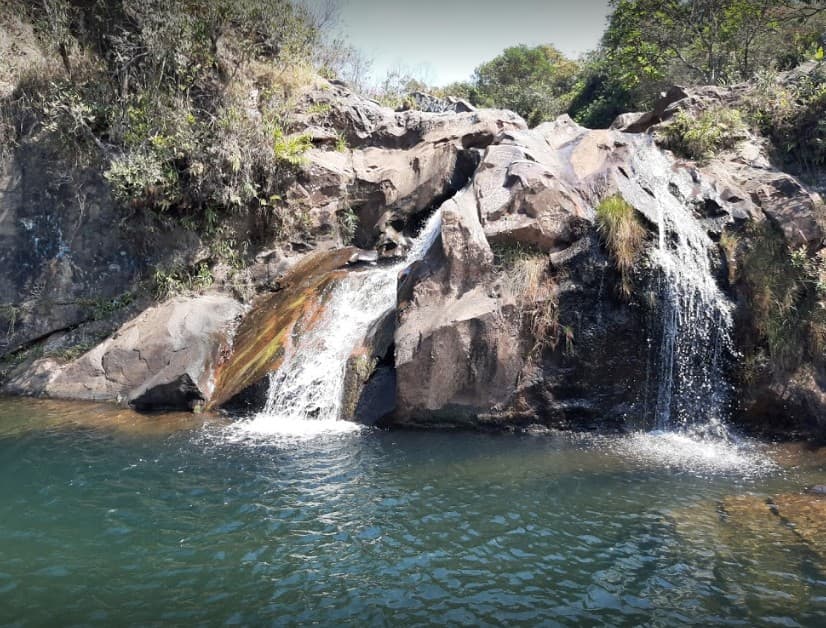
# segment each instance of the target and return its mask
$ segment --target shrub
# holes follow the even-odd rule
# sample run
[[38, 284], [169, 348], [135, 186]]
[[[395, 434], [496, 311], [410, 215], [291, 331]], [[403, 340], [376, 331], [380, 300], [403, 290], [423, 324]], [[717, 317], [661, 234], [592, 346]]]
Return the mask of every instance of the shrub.
[[161, 301], [176, 295], [194, 291], [201, 291], [211, 286], [214, 280], [209, 265], [205, 262], [201, 262], [196, 268], [175, 267], [171, 269], [157, 269], [153, 275], [152, 282], [153, 294], [157, 301]]
[[672, 122], [663, 128], [663, 135], [666, 146], [688, 158], [698, 161], [706, 161], [722, 150], [733, 147], [746, 136], [746, 127], [738, 110], [721, 107], [715, 107], [702, 112], [695, 117], [685, 111], [679, 111], [674, 117]]
[[757, 88], [747, 101], [746, 108], [752, 122], [759, 131], [771, 140], [776, 160], [787, 166], [791, 166], [802, 174], [812, 174], [826, 165], [826, 67], [821, 64], [793, 85], [780, 85], [769, 76], [758, 82]]
[[104, 175], [111, 187], [114, 198], [127, 205], [155, 206], [162, 210], [169, 209], [180, 197], [179, 181], [177, 171], [162, 159], [156, 152], [148, 150], [127, 153], [113, 160]]
[[597, 229], [603, 242], [610, 253], [621, 276], [620, 291], [623, 296], [628, 297], [632, 293], [633, 281], [632, 274], [644, 244], [646, 236], [646, 231], [637, 214], [636, 210], [619, 195], [614, 195], [604, 199], [596, 206], [597, 222]]
[[746, 287], [749, 304], [760, 345], [765, 346], [772, 369], [778, 374], [793, 370], [806, 359], [823, 360], [826, 347], [826, 266], [822, 255], [814, 257], [804, 250], [790, 251], [780, 231], [768, 224], [761, 224], [751, 228], [741, 266], [741, 277]]

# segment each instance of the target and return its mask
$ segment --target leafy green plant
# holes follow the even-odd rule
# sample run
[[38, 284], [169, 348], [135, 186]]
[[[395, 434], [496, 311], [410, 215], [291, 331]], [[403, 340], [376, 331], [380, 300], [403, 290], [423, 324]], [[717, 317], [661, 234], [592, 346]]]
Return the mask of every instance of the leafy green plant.
[[348, 145], [346, 137], [342, 132], [338, 132], [336, 138], [335, 149], [339, 152], [346, 152], [348, 149]]
[[696, 117], [685, 111], [679, 111], [668, 125], [664, 126], [662, 132], [666, 146], [688, 158], [699, 161], [708, 160], [723, 149], [732, 148], [740, 141], [746, 137], [746, 127], [738, 110], [721, 107], [716, 107], [699, 113]]
[[316, 102], [307, 107], [307, 113], [314, 116], [325, 116], [330, 113], [332, 109], [332, 104], [325, 102]]
[[156, 152], [147, 150], [126, 153], [112, 161], [104, 176], [110, 185], [114, 196], [117, 200], [127, 205], [151, 206], [166, 210], [180, 199], [180, 193], [178, 173], [169, 163], [164, 161]]
[[81, 304], [92, 309], [92, 320], [104, 320], [109, 318], [112, 314], [125, 308], [133, 303], [135, 296], [133, 292], [129, 291], [110, 299], [104, 298], [89, 299], [80, 301]]
[[337, 217], [339, 229], [339, 233], [342, 243], [349, 244], [352, 242], [359, 224], [359, 218], [352, 208], [349, 208], [338, 213]]
[[305, 163], [306, 160], [305, 153], [312, 148], [312, 138], [308, 133], [304, 133], [295, 135], [285, 135], [281, 128], [275, 128], [273, 131], [273, 147], [275, 158], [278, 162], [286, 163], [291, 166], [299, 166]]
[[633, 283], [633, 271], [645, 243], [646, 231], [635, 209], [618, 194], [604, 199], [596, 206], [597, 222], [597, 229], [603, 242], [610, 253], [621, 276], [620, 291], [623, 296], [628, 297], [632, 293]]

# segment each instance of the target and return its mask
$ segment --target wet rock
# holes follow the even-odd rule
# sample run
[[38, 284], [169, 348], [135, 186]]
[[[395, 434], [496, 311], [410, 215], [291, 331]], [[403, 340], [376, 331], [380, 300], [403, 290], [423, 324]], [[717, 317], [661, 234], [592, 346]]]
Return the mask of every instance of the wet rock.
[[266, 399], [259, 396], [267, 390], [261, 383], [281, 362], [294, 334], [300, 331], [299, 326], [311, 326], [323, 307], [324, 293], [344, 274], [341, 270], [356, 252], [352, 247], [330, 252], [320, 252], [308, 255], [280, 278], [280, 288], [277, 292], [259, 297], [239, 324], [231, 346], [224, 354], [216, 366], [215, 389], [207, 404], [207, 409], [214, 409], [231, 402], [237, 395], [243, 395], [239, 402], [247, 406], [257, 404], [262, 408]]
[[[389, 391], [388, 384], [392, 381], [395, 388], [395, 372], [392, 378], [388, 378], [387, 370], [393, 371], [392, 350], [396, 325], [395, 311], [391, 308], [370, 326], [363, 339], [353, 350], [349, 356], [345, 370], [343, 389], [342, 410], [342, 418], [359, 420], [372, 425], [395, 406], [395, 390]], [[368, 399], [372, 399], [379, 405], [372, 409], [367, 407]], [[380, 370], [383, 374], [377, 377]], [[372, 382], [367, 391], [368, 384]]]
[[[538, 423], [562, 427], [621, 426], [632, 417], [645, 417], [646, 366], [650, 358], [648, 339], [654, 313], [645, 292], [648, 279], [640, 272], [638, 289], [628, 302], [619, 297], [617, 273], [595, 230], [595, 204], [608, 195], [621, 194], [655, 230], [663, 197], [677, 196], [682, 204], [717, 208], [706, 219], [710, 230], [732, 221], [733, 204], [723, 199], [713, 180], [663, 154], [649, 137], [610, 131], [589, 131], [565, 116], [530, 131], [507, 131], [487, 149], [469, 185], [444, 205], [441, 239], [422, 263], [412, 266], [402, 278], [398, 292], [399, 322], [396, 338], [398, 407], [392, 419], [400, 423], [436, 425], [478, 423], [506, 425]], [[533, 280], [517, 285], [507, 269], [494, 265], [491, 246], [506, 251], [514, 247], [536, 260]]]
[[784, 494], [772, 497], [770, 505], [772, 509], [785, 525], [789, 527], [815, 551], [822, 556], [826, 558], [826, 498], [819, 495], [793, 494]]
[[396, 408], [396, 370], [388, 366], [379, 366], [373, 373], [362, 388], [354, 414], [354, 420], [365, 425], [376, 425], [393, 413]]

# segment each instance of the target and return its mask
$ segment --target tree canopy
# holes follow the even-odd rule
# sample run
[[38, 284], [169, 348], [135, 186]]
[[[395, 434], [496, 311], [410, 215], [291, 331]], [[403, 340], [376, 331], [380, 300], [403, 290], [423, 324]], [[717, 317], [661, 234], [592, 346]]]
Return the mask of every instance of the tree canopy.
[[496, 106], [512, 109], [524, 117], [529, 124], [534, 125], [546, 119], [552, 118], [566, 110], [570, 100], [569, 93], [575, 82], [578, 67], [576, 63], [568, 59], [552, 45], [542, 45], [534, 47], [521, 45], [506, 49], [494, 59], [477, 67], [472, 78], [473, 89], [471, 95], [473, 102], [485, 106]]

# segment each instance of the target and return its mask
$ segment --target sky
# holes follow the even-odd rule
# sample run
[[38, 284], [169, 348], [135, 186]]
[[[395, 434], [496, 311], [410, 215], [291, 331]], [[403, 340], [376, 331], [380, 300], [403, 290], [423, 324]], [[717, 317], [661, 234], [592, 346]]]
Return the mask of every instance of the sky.
[[416, 71], [419, 77], [436, 86], [470, 78], [475, 67], [499, 54], [506, 47], [522, 43], [532, 45], [551, 43], [568, 56], [575, 57], [595, 47], [604, 29], [608, 8], [608, 0], [416, 0], [339, 0], [340, 12], [339, 28], [348, 41], [373, 60], [372, 73], [374, 77], [382, 77], [388, 69], [397, 66]]

